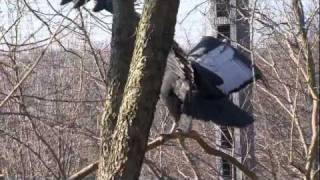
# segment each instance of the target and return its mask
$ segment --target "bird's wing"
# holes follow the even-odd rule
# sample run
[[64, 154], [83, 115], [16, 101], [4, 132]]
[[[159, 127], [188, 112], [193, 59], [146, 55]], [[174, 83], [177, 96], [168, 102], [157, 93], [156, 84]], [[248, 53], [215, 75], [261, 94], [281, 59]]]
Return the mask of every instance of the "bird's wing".
[[74, 1], [72, 0], [61, 0], [60, 5], [64, 5], [68, 3]]
[[196, 58], [198, 58], [205, 54], [206, 54], [211, 50], [216, 48], [222, 43], [219, 40], [211, 36], [203, 36], [198, 44], [193, 48], [189, 51], [189, 57]]
[[211, 121], [215, 123], [215, 124], [227, 126], [237, 127], [241, 128], [253, 123], [254, 119], [250, 114], [233, 104], [227, 97], [215, 99], [209, 99], [203, 96], [197, 92], [193, 92], [188, 96], [187, 96], [184, 102], [183, 106], [182, 113], [191, 118], [203, 121]]
[[[206, 39], [204, 41], [211, 41], [216, 46], [210, 46], [214, 48], [210, 48], [206, 53], [193, 55], [195, 54], [192, 52], [199, 52], [195, 49], [188, 55], [192, 60], [198, 63], [203, 67], [209, 70], [222, 79], [223, 83], [217, 86], [218, 89], [222, 91], [226, 95], [227, 95], [238, 90], [242, 88], [248, 84], [253, 81], [253, 74], [250, 60], [229, 44], [218, 40], [214, 38]], [[203, 48], [202, 46], [198, 46], [199, 49]], [[208, 42], [201, 44], [209, 44]], [[219, 43], [219, 45], [216, 44]]]
[[218, 86], [223, 84], [223, 80], [217, 75], [213, 72], [196, 62], [191, 62], [194, 73], [194, 83], [197, 90], [202, 93], [202, 95], [206, 96], [208, 98], [218, 98], [223, 97], [225, 96], [222, 91], [217, 88]]
[[196, 62], [192, 62], [191, 65], [195, 74], [197, 74], [197, 76], [205, 77], [204, 80], [206, 82], [216, 86], [221, 85], [223, 84], [223, 80], [217, 75], [215, 73], [204, 67], [200, 64]]
[[188, 58], [192, 63], [192, 68], [194, 72], [194, 78], [197, 88], [189, 90], [183, 101], [182, 108], [182, 113], [188, 117], [193, 119], [197, 119], [203, 121], [212, 121], [216, 124], [237, 127], [244, 127], [250, 124], [254, 121], [253, 117], [248, 113], [235, 105], [228, 99], [227, 95], [237, 90], [250, 83], [254, 77], [250, 66], [251, 64], [248, 58], [239, 52], [230, 45], [212, 37], [204, 37], [201, 41], [189, 54]]

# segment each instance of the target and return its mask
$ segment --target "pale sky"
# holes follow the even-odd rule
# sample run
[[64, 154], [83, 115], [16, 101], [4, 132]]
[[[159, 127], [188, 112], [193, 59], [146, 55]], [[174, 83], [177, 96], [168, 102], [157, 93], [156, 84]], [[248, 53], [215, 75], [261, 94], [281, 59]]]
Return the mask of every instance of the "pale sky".
[[[180, 4], [180, 6], [178, 14], [178, 18], [176, 28], [176, 32], [175, 39], [182, 44], [188, 44], [190, 43], [192, 45], [198, 42], [201, 36], [205, 35], [210, 34], [210, 29], [207, 24], [207, 21], [209, 17], [208, 11], [209, 7], [209, 3], [208, 0], [182, 0]], [[195, 9], [193, 8], [198, 7]]]
[[[208, 31], [205, 26], [206, 12], [209, 6], [207, 0], [181, 0], [180, 5], [177, 22], [176, 29], [175, 39], [184, 47], [188, 47], [188, 44], [193, 44], [197, 43], [198, 39]], [[30, 13], [24, 16], [19, 23], [20, 27], [20, 38], [22, 42], [39, 28], [44, 24], [41, 22]], [[16, 7], [16, 1], [0, 0], [0, 17], [3, 21], [0, 22], [0, 27], [9, 27], [15, 20], [17, 15], [13, 13]], [[91, 27], [90, 36], [94, 41], [102, 43], [103, 42], [108, 42], [108, 39], [110, 39], [110, 34], [92, 25]], [[33, 9], [50, 14], [56, 14], [49, 6], [45, 1], [36, 0], [32, 0], [30, 5]], [[69, 5], [63, 7], [59, 6], [60, 0], [48, 0], [56, 10], [60, 11], [61, 10], [63, 14], [67, 14], [68, 11], [72, 6], [71, 2]], [[35, 41], [49, 37], [47, 29], [43, 27], [40, 33], [36, 33], [36, 36], [33, 41]], [[93, 13], [98, 17], [102, 17], [102, 15], [110, 15], [105, 11], [101, 13]], [[68, 17], [72, 18], [79, 13], [74, 9]], [[53, 20], [57, 25], [61, 21], [61, 17], [57, 17]], [[104, 22], [111, 22], [111, 17], [109, 18], [104, 18]], [[85, 6], [89, 9], [93, 8], [92, 7], [92, 3]], [[74, 36], [66, 36], [70, 38]], [[9, 6], [8, 3], [13, 3]], [[198, 5], [195, 9], [194, 7]]]
[[[183, 46], [188, 47], [190, 43], [191, 44], [196, 44], [199, 39], [202, 35], [204, 35], [208, 33], [208, 28], [206, 28], [207, 12], [209, 5], [208, 0], [181, 0], [179, 9], [178, 14], [176, 28], [175, 39]], [[97, 40], [101, 40], [100, 36], [96, 36]]]
[[[209, 16], [208, 12], [209, 4], [209, 0], [181, 0], [180, 3], [176, 28], [175, 38], [181, 46], [188, 48], [198, 42], [201, 36], [211, 34], [211, 30], [207, 23]], [[9, 9], [7, 7], [16, 8], [16, 1], [8, 0], [0, 0], [0, 30], [1, 30], [1, 26], [6, 27], [10, 26], [16, 18], [15, 10], [13, 9]], [[22, 42], [31, 34], [37, 31], [37, 29], [44, 24], [38, 20], [29, 11], [29, 15], [23, 17], [23, 18], [20, 22], [20, 38]], [[94, 24], [90, 26], [90, 36], [92, 40], [100, 44], [108, 42], [104, 44], [107, 45], [110, 39], [110, 33], [103, 31]], [[30, 0], [32, 8], [49, 14], [54, 15], [55, 13], [44, 0]], [[65, 14], [71, 9], [72, 3], [66, 6], [61, 7], [59, 4], [61, 0], [49, 0], [53, 7]], [[36, 37], [28, 42], [30, 42], [39, 40], [50, 37], [47, 30], [44, 26], [40, 33], [36, 33]], [[112, 17], [105, 11], [101, 13], [93, 13], [98, 17], [104, 17], [103, 21], [111, 23]], [[258, 0], [262, 4], [264, 3], [269, 8], [277, 9], [270, 4], [276, 4], [277, 0]], [[307, 8], [319, 0], [303, 0], [306, 9]], [[71, 14], [67, 17], [74, 18], [78, 14], [78, 10], [72, 10]], [[64, 37], [68, 37], [72, 43], [76, 44], [78, 40], [69, 35]], [[57, 25], [61, 20], [61, 16], [56, 16], [53, 20]], [[85, 6], [90, 10], [92, 7], [92, 3]], [[8, 6], [8, 2], [13, 4]], [[102, 15], [109, 15], [109, 17], [104, 16]], [[287, 0], [288, 4], [291, 1]], [[0, 32], [1, 37], [1, 31]]]

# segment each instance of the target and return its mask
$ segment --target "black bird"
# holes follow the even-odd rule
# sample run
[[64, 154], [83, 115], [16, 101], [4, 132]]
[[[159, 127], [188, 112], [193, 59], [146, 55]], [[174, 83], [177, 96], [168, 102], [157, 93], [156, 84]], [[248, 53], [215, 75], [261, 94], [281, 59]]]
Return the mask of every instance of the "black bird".
[[[106, 10], [112, 13], [113, 11], [112, 0], [95, 0], [95, 5], [93, 9], [94, 12], [98, 12], [105, 9]], [[90, 1], [91, 0], [61, 0], [60, 5], [64, 5], [68, 3], [73, 2], [74, 4], [73, 8], [79, 8], [85, 4], [86, 3]]]
[[[182, 114], [186, 115], [186, 119], [195, 119], [205, 121], [212, 121], [219, 125], [238, 127], [244, 127], [254, 122], [252, 116], [232, 103], [228, 98], [228, 95], [241, 89], [252, 82], [254, 78], [260, 79], [260, 72], [257, 68], [251, 68], [251, 63], [249, 59], [229, 44], [221, 41], [213, 37], [207, 36], [202, 38], [200, 42], [190, 51], [187, 60], [184, 62], [172, 55], [169, 55], [167, 66], [162, 85], [161, 90], [160, 98], [168, 108], [172, 117], [178, 122]], [[95, 5], [93, 11], [100, 11], [104, 9], [112, 13], [112, 0], [95, 0]], [[82, 6], [90, 0], [62, 0], [60, 4], [63, 5], [72, 2], [74, 3], [74, 8], [78, 8]], [[255, 69], [255, 74], [251, 71]]]
[[216, 124], [221, 125], [237, 127], [245, 127], [253, 122], [253, 117], [248, 113], [236, 106], [229, 100], [228, 95], [241, 89], [253, 81], [254, 78], [260, 78], [258, 69], [256, 69], [255, 77], [252, 71], [251, 63], [249, 59], [234, 48], [228, 43], [219, 40], [213, 37], [207, 36], [202, 38], [200, 42], [190, 51], [186, 63], [171, 55], [169, 57], [163, 82], [161, 89], [161, 99], [168, 108], [170, 113], [177, 123], [183, 113], [189, 118], [205, 121], [212, 121]]

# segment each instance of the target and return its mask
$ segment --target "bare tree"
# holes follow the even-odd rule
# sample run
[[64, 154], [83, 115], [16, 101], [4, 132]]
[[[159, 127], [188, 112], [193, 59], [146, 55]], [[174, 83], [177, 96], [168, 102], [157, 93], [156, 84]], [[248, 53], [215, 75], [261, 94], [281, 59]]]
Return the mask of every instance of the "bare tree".
[[[149, 131], [156, 99], [157, 89], [165, 57], [162, 62], [156, 61], [148, 65], [147, 71], [129, 71], [131, 60], [141, 65], [141, 55], [150, 53], [155, 39], [160, 38], [161, 33], [151, 36], [145, 47], [137, 46], [136, 37], [144, 41], [141, 32], [147, 32], [148, 28], [135, 32], [140, 16], [133, 10], [151, 3], [136, 1], [134, 9], [134, 2], [129, 0], [115, 1], [113, 15], [108, 12], [93, 13], [85, 6], [79, 9], [70, 11], [72, 7], [68, 5], [60, 8], [55, 1], [44, 1], [42, 5], [33, 0], [22, 1], [1, 1], [1, 16], [6, 17], [0, 24], [0, 144], [0, 173], [5, 178], [25, 179], [29, 178], [78, 179], [95, 176], [99, 162], [115, 160], [105, 154], [112, 153], [117, 157], [131, 157], [139, 151], [134, 158], [122, 158], [114, 163], [106, 163], [101, 165], [122, 164], [114, 168], [100, 168], [99, 175], [111, 170], [119, 177], [132, 170], [130, 162], [139, 162], [134, 171], [136, 178], [140, 172], [140, 179], [162, 178], [171, 179], [218, 179], [221, 175], [216, 163], [216, 157], [222, 157], [230, 162], [252, 179], [317, 179], [319, 175], [318, 147], [319, 109], [319, 4], [317, 0], [305, 1], [296, 0], [288, 1], [268, 1], [258, 0], [251, 4], [237, 9], [242, 19], [251, 23], [252, 37], [252, 45], [249, 49], [239, 42], [238, 47], [251, 53], [255, 65], [259, 66], [264, 76], [264, 83], [257, 81], [253, 87], [252, 100], [256, 131], [254, 139], [256, 152], [255, 169], [250, 169], [235, 158], [218, 150], [220, 146], [215, 144], [216, 130], [213, 124], [193, 121], [193, 129], [190, 133], [176, 132], [168, 134], [172, 124], [163, 103], [158, 102], [152, 125]], [[127, 94], [134, 92], [140, 95], [135, 89], [125, 88], [127, 80], [132, 82], [139, 77], [147, 82], [147, 86], [139, 86], [151, 97], [147, 104], [138, 104], [138, 99], [147, 96], [139, 96], [135, 99]], [[194, 21], [194, 13], [204, 14], [201, 20], [207, 18], [209, 3], [200, 1], [197, 5], [191, 7], [177, 24], [179, 26], [189, 19]], [[169, 6], [169, 2], [151, 1], [161, 3], [153, 8], [160, 11], [149, 11], [152, 16], [162, 16], [151, 20], [159, 20], [153, 28], [163, 28], [163, 20], [175, 13], [173, 11], [163, 12], [159, 9]], [[124, 110], [135, 105], [141, 107], [149, 105], [148, 111], [130, 115]], [[181, 47], [186, 44], [172, 43], [176, 58], [186, 57]], [[112, 36], [112, 42], [97, 43], [96, 38], [107, 38]], [[123, 147], [123, 154], [119, 153], [113, 144]], [[136, 128], [139, 123], [139, 130], [145, 136], [137, 136]], [[154, 83], [147, 81], [147, 76], [155, 78]], [[121, 107], [122, 95], [127, 103]], [[147, 123], [140, 122], [142, 113]], [[162, 68], [153, 70], [155, 64]], [[105, 156], [100, 156], [99, 150], [104, 152]], [[122, 138], [133, 135], [132, 139]], [[169, 18], [164, 25], [169, 26]], [[147, 55], [146, 62], [152, 57]], [[197, 42], [188, 41], [191, 45]]]
[[[162, 78], [166, 64], [166, 60], [173, 41], [174, 30], [179, 3], [179, 1], [156, 1], [152, 0], [145, 2], [142, 17], [139, 24], [136, 43], [129, 74], [121, 106], [119, 112], [116, 127], [112, 136], [112, 140], [107, 139], [110, 137], [103, 137], [108, 140], [102, 143], [102, 157], [99, 168], [100, 168], [98, 178], [103, 179], [137, 179], [139, 176], [150, 129], [153, 119], [153, 115], [159, 95]], [[113, 50], [127, 49], [131, 47], [123, 46]], [[110, 135], [102, 131], [103, 136]], [[114, 7], [121, 6], [120, 4], [115, 4]], [[115, 7], [115, 12], [117, 15], [117, 10]], [[116, 31], [114, 36], [118, 36]], [[132, 33], [128, 35], [134, 36]], [[122, 5], [122, 8], [127, 7]], [[148, 102], [145, 101], [147, 98]]]

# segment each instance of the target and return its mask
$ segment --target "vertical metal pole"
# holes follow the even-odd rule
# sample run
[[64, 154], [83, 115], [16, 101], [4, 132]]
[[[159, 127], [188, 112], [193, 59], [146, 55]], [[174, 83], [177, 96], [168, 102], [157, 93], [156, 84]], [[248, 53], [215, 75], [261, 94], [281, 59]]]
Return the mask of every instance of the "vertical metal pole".
[[[212, 35], [219, 38], [219, 37], [224, 38], [228, 37], [233, 41], [245, 46], [249, 48], [250, 46], [250, 32], [249, 23], [241, 18], [237, 12], [236, 8], [246, 6], [248, 5], [248, 0], [211, 0], [210, 12], [211, 18]], [[222, 150], [237, 157], [241, 161], [245, 163], [249, 167], [253, 167], [254, 163], [254, 129], [253, 125], [245, 129], [229, 128], [223, 127], [219, 127], [216, 136], [218, 141], [217, 144], [220, 144], [223, 149]], [[218, 165], [221, 175], [219, 179], [227, 180], [231, 179], [236, 180], [240, 180], [245, 179], [242, 174], [234, 167], [223, 159], [218, 160]], [[235, 104], [242, 108], [250, 108], [250, 102], [246, 101], [249, 96], [250, 98], [251, 90], [252, 89], [248, 88], [247, 89], [237, 93], [235, 93], [230, 97]], [[226, 139], [229, 139], [231, 146], [224, 147]], [[228, 129], [231, 136], [227, 137], [224, 135], [228, 134]], [[224, 12], [226, 11], [222, 8], [226, 8], [227, 13]], [[232, 44], [236, 46], [236, 43]]]

